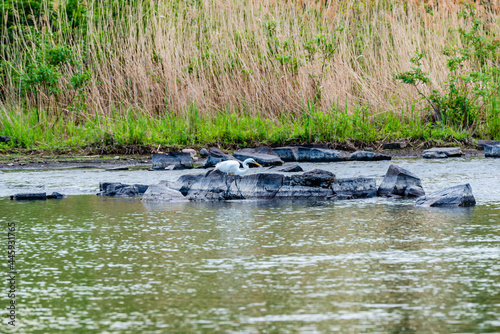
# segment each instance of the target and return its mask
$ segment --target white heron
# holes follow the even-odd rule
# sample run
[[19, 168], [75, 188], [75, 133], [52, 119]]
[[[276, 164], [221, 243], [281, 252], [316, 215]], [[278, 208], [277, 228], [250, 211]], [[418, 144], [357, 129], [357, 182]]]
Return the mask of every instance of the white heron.
[[252, 163], [260, 167], [263, 167], [253, 159], [251, 158], [247, 158], [243, 163], [243, 168], [240, 168], [240, 164], [238, 161], [232, 160], [223, 161], [218, 163], [215, 167], [214, 171], [217, 170], [226, 173], [230, 175], [243, 175], [248, 172], [249, 168], [248, 164]]

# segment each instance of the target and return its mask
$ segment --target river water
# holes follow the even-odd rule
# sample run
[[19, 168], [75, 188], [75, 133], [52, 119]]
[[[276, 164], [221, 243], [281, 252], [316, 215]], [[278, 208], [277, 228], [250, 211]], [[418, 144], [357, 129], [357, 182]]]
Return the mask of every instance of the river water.
[[[7, 323], [7, 283], [2, 294], [2, 323], [0, 332], [39, 333], [359, 333], [500, 332], [500, 160], [477, 158], [435, 160], [397, 159], [393, 162], [419, 175], [427, 192], [469, 182], [479, 205], [472, 208], [440, 209], [415, 208], [412, 201], [380, 198], [335, 202], [237, 201], [222, 203], [147, 204], [135, 199], [101, 198], [95, 195], [100, 180], [149, 184], [178, 177], [182, 172], [119, 171], [110, 173], [100, 169], [11, 171], [0, 172], [0, 196], [28, 191], [60, 191], [70, 195], [62, 200], [16, 202], [0, 197], [0, 222], [3, 233], [0, 251], [4, 275], [7, 279], [7, 224], [16, 225], [16, 326], [9, 329]], [[378, 185], [391, 162], [347, 162], [331, 164], [302, 164], [305, 170], [320, 168], [332, 171], [339, 177], [363, 176], [376, 178]]]

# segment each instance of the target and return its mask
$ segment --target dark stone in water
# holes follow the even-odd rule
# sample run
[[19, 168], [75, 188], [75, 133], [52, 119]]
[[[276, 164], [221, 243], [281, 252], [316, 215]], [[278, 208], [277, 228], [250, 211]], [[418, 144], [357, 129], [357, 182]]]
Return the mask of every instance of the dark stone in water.
[[470, 184], [465, 184], [444, 189], [419, 198], [418, 198], [416, 202], [416, 206], [421, 207], [468, 207], [476, 205], [475, 199], [472, 193], [472, 190]]
[[291, 166], [286, 166], [277, 170], [277, 171], [289, 173], [294, 172], [302, 172], [303, 170], [303, 168], [299, 165], [289, 165]]
[[193, 161], [192, 157], [190, 153], [178, 152], [170, 152], [167, 154], [156, 154], [152, 155], [152, 166], [154, 170], [163, 170], [170, 166], [176, 166], [177, 169], [188, 169], [193, 168]]
[[215, 167], [217, 163], [228, 160], [237, 160], [236, 158], [223, 152], [219, 149], [215, 147], [211, 147], [209, 150], [209, 154], [204, 164], [203, 163], [203, 168]]
[[299, 161], [298, 151], [298, 147], [294, 146], [287, 146], [289, 147], [284, 147], [274, 148], [272, 149], [274, 153], [278, 155], [282, 161], [287, 162], [295, 162]]
[[66, 197], [66, 195], [56, 192], [51, 193], [53, 194], [47, 195], [47, 199], [62, 199]]
[[349, 160], [349, 155], [346, 151], [341, 151], [324, 148], [320, 148], [298, 147], [298, 161], [303, 162], [330, 162], [345, 161]]
[[489, 145], [492, 146], [496, 145], [500, 145], [500, 141], [494, 140], [479, 140], [477, 145], [477, 149], [480, 150], [484, 150], [485, 145]]
[[426, 159], [436, 159], [452, 157], [459, 157], [463, 155], [463, 153], [460, 148], [456, 147], [451, 148], [445, 147], [435, 147], [424, 151], [422, 157]]
[[398, 166], [393, 164], [389, 168], [377, 192], [377, 196], [391, 196], [414, 197], [419, 197], [425, 195], [420, 178], [411, 172]]
[[[153, 188], [144, 194], [143, 200], [179, 200], [178, 193], [182, 194], [187, 199], [194, 201], [213, 201], [239, 199], [330, 199], [328, 200], [373, 197], [376, 195], [376, 185], [374, 179], [357, 178], [349, 179], [335, 179], [335, 175], [327, 171], [316, 170], [299, 175], [286, 176], [282, 174], [264, 173], [253, 174], [246, 176], [232, 176], [218, 171], [214, 171], [205, 175], [182, 175], [176, 182], [160, 184], [166, 188]], [[172, 189], [178, 192], [174, 192], [165, 189]]]
[[127, 184], [117, 183], [101, 182], [99, 188], [100, 186], [100, 191], [97, 195], [103, 196], [120, 197], [129, 197], [141, 195], [145, 193], [149, 186], [140, 184], [129, 185]]
[[270, 166], [283, 165], [283, 160], [281, 160], [279, 156], [271, 149], [267, 147], [260, 147], [258, 148], [247, 148], [235, 151], [232, 155], [237, 159], [243, 161], [249, 158], [253, 158], [255, 161], [265, 167]]
[[484, 145], [484, 147], [485, 157], [500, 158], [500, 145]]
[[21, 193], [10, 196], [11, 201], [12, 200], [46, 200], [47, 198], [47, 196], [45, 192], [41, 193]]
[[391, 160], [391, 157], [389, 156], [377, 153], [364, 151], [356, 151], [350, 155], [349, 160], [354, 161], [376, 161], [387, 160]]

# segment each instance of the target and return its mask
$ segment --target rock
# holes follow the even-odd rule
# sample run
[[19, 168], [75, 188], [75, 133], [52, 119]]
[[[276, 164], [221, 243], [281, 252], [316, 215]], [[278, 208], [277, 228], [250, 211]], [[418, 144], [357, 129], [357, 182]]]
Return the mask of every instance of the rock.
[[384, 143], [382, 146], [383, 149], [391, 150], [398, 149], [402, 149], [406, 147], [408, 145], [404, 142], [393, 142], [389, 143]]
[[423, 152], [423, 158], [428, 159], [448, 158], [449, 157], [459, 157], [463, 155], [463, 154], [460, 148], [456, 147], [452, 148], [444, 147], [434, 147]]
[[249, 158], [252, 158], [258, 163], [265, 167], [270, 166], [283, 165], [283, 160], [281, 160], [279, 156], [271, 149], [266, 147], [260, 147], [258, 148], [247, 148], [235, 151], [232, 155], [237, 159], [243, 161]]
[[97, 195], [101, 196], [122, 197], [129, 197], [141, 195], [145, 193], [149, 187], [148, 185], [137, 184], [131, 185], [119, 183], [105, 182], [101, 182], [99, 186], [100, 191]]
[[474, 206], [476, 203], [470, 184], [465, 184], [444, 189], [419, 198], [418, 198], [416, 202], [416, 206], [421, 207], [467, 207]]
[[357, 151], [351, 154], [350, 155], [349, 160], [354, 161], [376, 161], [387, 160], [391, 160], [391, 157], [389, 156], [377, 153], [362, 151]]
[[121, 166], [123, 167], [118, 167], [106, 168], [105, 171], [120, 171], [129, 170], [129, 167], [125, 166]]
[[500, 158], [500, 145], [484, 145], [485, 158], [486, 157]]
[[477, 145], [477, 149], [480, 150], [484, 150], [484, 146], [487, 145], [493, 146], [496, 145], [500, 145], [500, 141], [492, 140], [479, 140]]
[[189, 201], [180, 191], [173, 189], [161, 184], [151, 185], [148, 189], [144, 194], [142, 198], [143, 201], [152, 201], [173, 202], [178, 202]]
[[274, 148], [272, 149], [275, 154], [279, 156], [282, 161], [287, 162], [295, 162], [299, 160], [298, 151], [298, 147], [294, 146], [287, 146], [289, 147], [284, 147]]
[[327, 171], [316, 170], [299, 175], [286, 176], [281, 174], [265, 173], [252, 174], [247, 176], [231, 176], [218, 171], [211, 172], [206, 175], [183, 175], [175, 182], [164, 182], [143, 196], [143, 200], [180, 200], [179, 193], [187, 199], [193, 201], [214, 201], [238, 199], [318, 199], [329, 200], [371, 197], [376, 196], [376, 185], [374, 179], [355, 178], [351, 179], [335, 179], [335, 175]]
[[377, 192], [377, 196], [390, 196], [413, 197], [425, 196], [425, 191], [423, 190], [420, 178], [411, 172], [398, 166], [393, 164], [389, 168]]
[[10, 196], [11, 201], [12, 200], [46, 200], [47, 198], [47, 196], [45, 192], [41, 193], [21, 193]]
[[366, 147], [365, 146], [364, 151], [373, 152], [374, 148], [372, 147]]
[[9, 136], [0, 136], [0, 142], [8, 143], [12, 140], [11, 139]]
[[176, 169], [184, 169], [193, 168], [193, 162], [192, 157], [190, 153], [176, 152], [170, 152], [167, 154], [152, 154], [152, 166], [154, 170], [163, 170], [170, 166], [177, 166]]
[[204, 158], [208, 157], [209, 155], [208, 149], [207, 151], [205, 148], [202, 148], [200, 151], [200, 156]]
[[190, 154], [192, 159], [194, 160], [192, 161], [196, 161], [198, 160], [196, 151], [193, 149], [189, 149], [190, 148], [186, 149], [183, 149], [182, 152], [184, 153], [188, 153]]
[[209, 154], [206, 161], [205, 162], [202, 167], [204, 168], [215, 167], [216, 164], [222, 161], [231, 160], [237, 160], [236, 158], [223, 152], [219, 149], [215, 147], [211, 147], [209, 150]]
[[62, 199], [66, 197], [66, 195], [56, 192], [54, 192], [50, 195], [47, 195], [47, 199]]
[[302, 147], [302, 146], [298, 148], [298, 161], [303, 162], [330, 162], [345, 161], [349, 160], [349, 155], [346, 151], [341, 151], [324, 148], [316, 148]]
[[282, 168], [278, 169], [278, 171], [283, 172], [289, 173], [294, 172], [302, 172], [303, 170], [301, 166], [297, 165], [289, 165], [291, 166], [286, 166]]

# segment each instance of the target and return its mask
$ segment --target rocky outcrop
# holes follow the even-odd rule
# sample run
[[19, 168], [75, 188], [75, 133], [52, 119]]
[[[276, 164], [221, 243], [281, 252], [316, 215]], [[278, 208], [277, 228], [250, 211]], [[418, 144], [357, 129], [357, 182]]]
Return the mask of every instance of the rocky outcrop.
[[189, 200], [179, 191], [171, 188], [163, 184], [158, 184], [156, 185], [152, 185], [148, 188], [143, 197], [143, 201], [151, 201], [172, 202], [186, 202]]
[[131, 185], [119, 183], [101, 182], [99, 186], [100, 191], [97, 195], [101, 196], [120, 197], [130, 197], [137, 196], [141, 195], [145, 193], [149, 186], [148, 185], [136, 184]]
[[286, 146], [288, 147], [284, 147], [274, 148], [272, 149], [274, 153], [278, 155], [282, 161], [287, 162], [295, 162], [299, 161], [298, 151], [298, 147], [296, 146]]
[[280, 158], [273, 150], [267, 147], [259, 147], [257, 148], [247, 148], [235, 151], [232, 155], [237, 159], [243, 161], [249, 158], [252, 158], [258, 163], [265, 167], [268, 166], [272, 166], [283, 165], [284, 162]]
[[159, 186], [146, 191], [143, 197], [144, 201], [155, 200], [173, 201], [180, 199], [179, 193], [187, 199], [193, 201], [215, 201], [237, 199], [311, 199], [329, 200], [372, 197], [376, 196], [376, 185], [374, 179], [359, 178], [345, 179], [336, 179], [334, 174], [326, 171], [316, 170], [302, 174], [287, 176], [282, 174], [266, 173], [253, 174], [246, 176], [230, 176], [219, 171], [215, 171], [206, 175], [183, 175], [176, 182], [164, 183]]
[[456, 147], [451, 148], [447, 147], [436, 147], [423, 151], [422, 157], [426, 159], [438, 159], [452, 157], [459, 157], [463, 155], [463, 153], [460, 148]]
[[18, 201], [27, 200], [38, 200], [57, 199], [61, 199], [66, 197], [66, 196], [62, 194], [57, 192], [53, 192], [53, 193], [48, 195], [44, 192], [42, 193], [21, 193], [10, 196], [11, 201], [12, 200], [20, 200]]
[[500, 145], [484, 145], [484, 147], [485, 157], [498, 158], [500, 158]]
[[354, 161], [376, 161], [387, 160], [391, 160], [391, 157], [387, 155], [372, 152], [362, 151], [357, 151], [349, 155], [349, 160]]
[[320, 148], [298, 147], [298, 162], [332, 162], [345, 161], [349, 160], [349, 155], [346, 151], [341, 151], [324, 148]]
[[416, 206], [421, 207], [467, 207], [474, 206], [476, 203], [470, 184], [465, 184], [444, 189], [419, 198], [418, 198], [416, 202]]
[[[172, 168], [173, 169], [188, 169], [193, 168], [193, 161], [192, 157], [190, 153], [180, 152], [170, 152], [167, 154], [156, 154], [152, 155], [152, 168], [155, 170], [163, 170]], [[175, 167], [169, 167], [173, 165]]]
[[500, 141], [494, 140], [479, 140], [477, 145], [477, 149], [480, 150], [484, 150], [484, 146], [487, 145], [500, 145]]
[[215, 147], [211, 147], [208, 152], [208, 156], [205, 162], [202, 167], [204, 168], [215, 167], [216, 164], [222, 161], [231, 160], [237, 160], [236, 158], [223, 152], [219, 149]]
[[278, 169], [278, 171], [283, 172], [289, 173], [296, 172], [303, 172], [303, 168], [299, 165], [290, 165], [282, 168]]
[[419, 197], [425, 195], [420, 178], [411, 172], [398, 166], [393, 164], [389, 168], [377, 192], [377, 196], [390, 196], [413, 197]]

